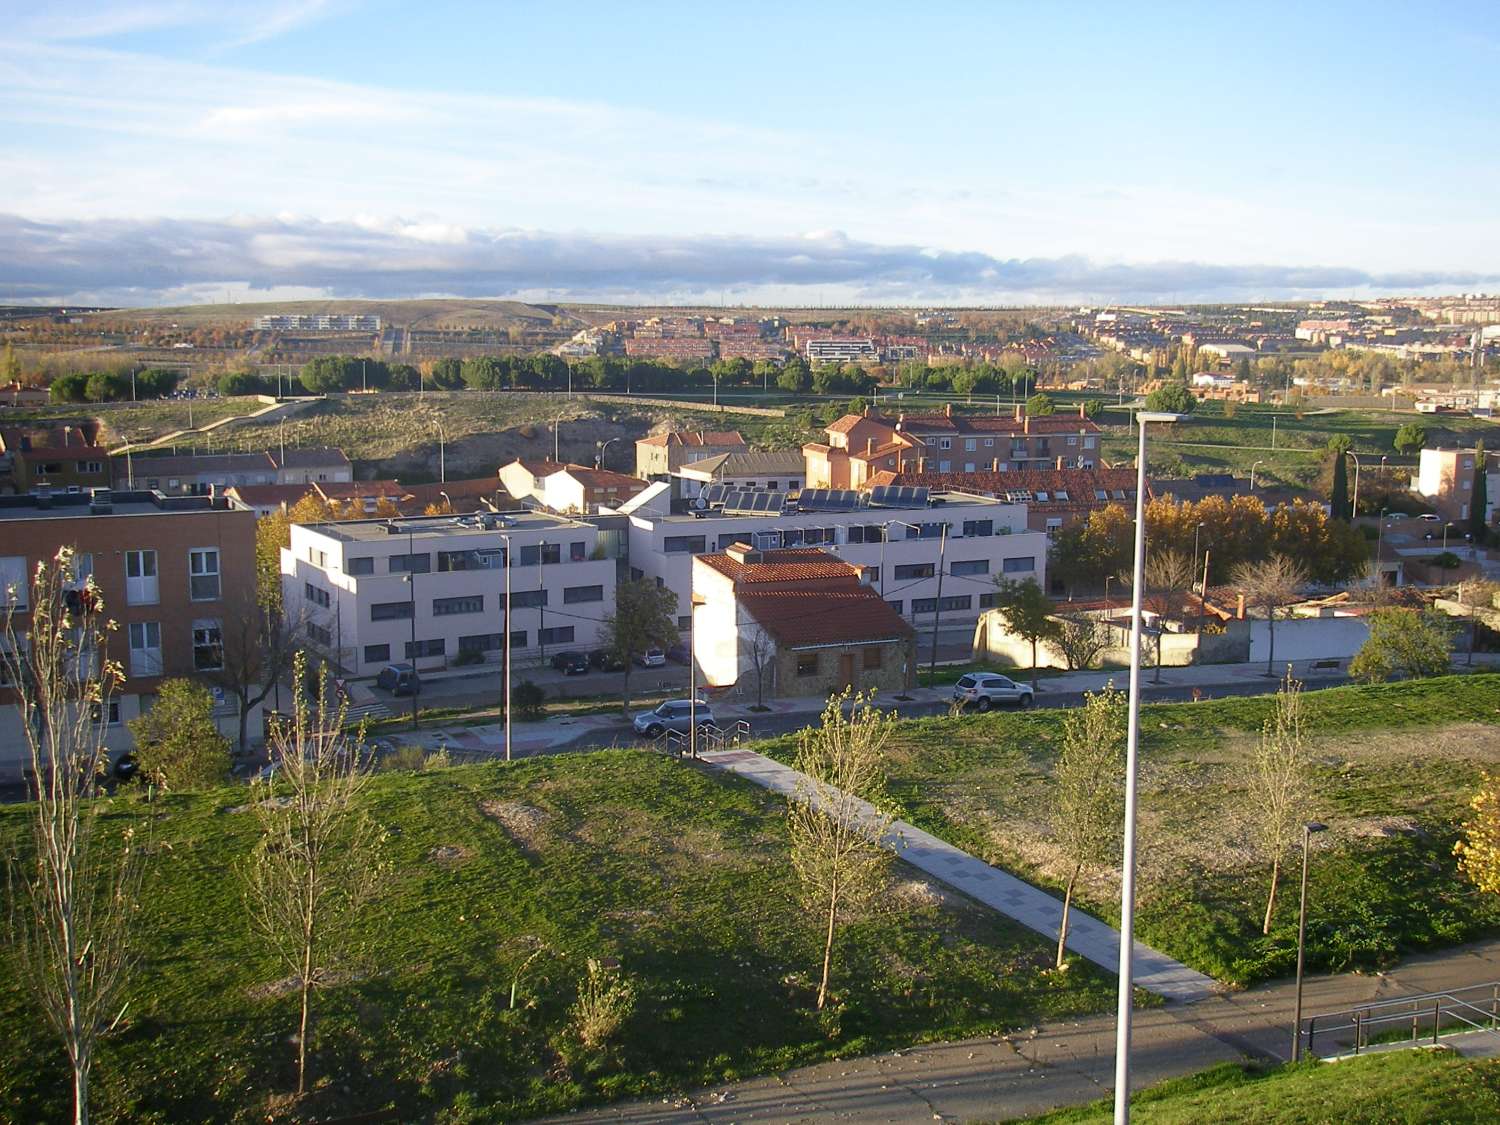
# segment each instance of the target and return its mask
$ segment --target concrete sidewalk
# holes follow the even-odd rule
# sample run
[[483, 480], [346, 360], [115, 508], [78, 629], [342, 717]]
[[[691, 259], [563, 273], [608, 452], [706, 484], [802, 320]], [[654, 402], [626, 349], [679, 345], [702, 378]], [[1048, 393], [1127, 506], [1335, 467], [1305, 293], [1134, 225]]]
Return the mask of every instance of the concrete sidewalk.
[[[947, 843], [905, 821], [895, 821], [884, 840], [900, 859], [1006, 916], [1056, 942], [1061, 924], [1062, 904], [1056, 897]], [[1133, 956], [1135, 983], [1141, 988], [1177, 1002], [1194, 1002], [1214, 993], [1215, 981], [1136, 941]], [[747, 749], [708, 752], [701, 757], [705, 763], [732, 772], [793, 800], [805, 794], [805, 774]], [[1121, 937], [1116, 930], [1075, 907], [1070, 912], [1067, 948], [1110, 972], [1118, 971]], [[859, 802], [868, 816], [878, 815], [870, 805]]]
[[[1113, 1087], [1114, 1013], [1103, 1013], [990, 1037], [918, 1046], [850, 1060], [838, 1060], [656, 1100], [576, 1112], [548, 1121], [656, 1125], [688, 1123], [861, 1121], [913, 1125], [1007, 1119], [1087, 1102], [1109, 1094]], [[1289, 1053], [1294, 1001], [1293, 983], [1282, 981], [1185, 1005], [1139, 1010], [1134, 1014], [1131, 1052], [1133, 1089], [1248, 1057], [1284, 1062]], [[1500, 941], [1487, 941], [1436, 954], [1411, 958], [1385, 973], [1311, 976], [1305, 983], [1304, 1016], [1353, 1005], [1500, 979]]]

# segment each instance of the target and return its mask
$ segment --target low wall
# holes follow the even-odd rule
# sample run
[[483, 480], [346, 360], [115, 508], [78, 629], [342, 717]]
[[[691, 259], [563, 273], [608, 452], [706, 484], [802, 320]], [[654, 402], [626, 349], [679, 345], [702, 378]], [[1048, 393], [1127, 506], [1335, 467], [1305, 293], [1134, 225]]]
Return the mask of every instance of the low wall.
[[[1356, 654], [1370, 634], [1365, 619], [1350, 617], [1277, 619], [1274, 629], [1274, 659], [1285, 662], [1319, 659], [1346, 659]], [[1249, 621], [1250, 646], [1249, 661], [1256, 662], [1270, 659], [1272, 644], [1270, 623], [1259, 619]]]

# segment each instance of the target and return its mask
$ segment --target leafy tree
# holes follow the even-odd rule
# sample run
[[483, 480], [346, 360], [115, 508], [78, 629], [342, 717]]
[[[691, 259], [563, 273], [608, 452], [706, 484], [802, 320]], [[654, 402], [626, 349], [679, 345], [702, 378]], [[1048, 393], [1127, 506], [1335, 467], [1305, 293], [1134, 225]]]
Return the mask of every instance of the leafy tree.
[[1327, 440], [1326, 447], [1329, 453], [1348, 453], [1352, 447], [1352, 439], [1346, 434], [1336, 434]]
[[478, 356], [464, 360], [462, 364], [462, 381], [469, 389], [491, 391], [503, 389], [507, 382], [510, 370], [509, 365], [496, 357], [486, 356]]
[[364, 910], [383, 880], [380, 830], [363, 810], [361, 799], [372, 765], [361, 738], [352, 739], [345, 733], [346, 705], [330, 709], [328, 692], [313, 701], [304, 694], [305, 662], [299, 654], [295, 666], [292, 716], [271, 720], [270, 752], [274, 778], [254, 784], [252, 805], [262, 837], [243, 873], [247, 909], [254, 925], [297, 986], [301, 1006], [297, 1042], [297, 1095], [306, 1094], [314, 988], [339, 971], [347, 972], [358, 958], [357, 940]]
[[544, 688], [529, 679], [524, 679], [512, 689], [512, 703], [518, 714], [527, 719], [532, 720], [541, 718], [545, 713], [546, 693]]
[[131, 385], [128, 377], [117, 372], [95, 372], [88, 375], [86, 386], [86, 396], [90, 402], [122, 401], [131, 398]]
[[1098, 399], [1090, 399], [1085, 401], [1084, 406], [1084, 413], [1087, 418], [1091, 420], [1096, 420], [1103, 415], [1104, 408], [1104, 404], [1102, 400]]
[[1348, 522], [1351, 517], [1349, 490], [1345, 451], [1338, 450], [1333, 453], [1333, 474], [1330, 495], [1330, 514], [1333, 519]]
[[1483, 545], [1487, 540], [1489, 531], [1486, 519], [1488, 505], [1487, 484], [1487, 456], [1483, 440], [1476, 441], [1475, 456], [1475, 481], [1470, 502], [1469, 533], [1475, 545]]
[[1312, 792], [1312, 779], [1308, 754], [1302, 739], [1301, 716], [1301, 683], [1293, 679], [1289, 670], [1275, 698], [1275, 712], [1263, 725], [1260, 741], [1248, 777], [1249, 806], [1260, 851], [1272, 864], [1270, 887], [1263, 924], [1263, 934], [1269, 934], [1272, 920], [1283, 856], [1296, 840], [1298, 829], [1305, 819]]
[[1292, 601], [1308, 579], [1306, 570], [1296, 561], [1284, 554], [1277, 554], [1259, 562], [1243, 563], [1232, 570], [1232, 581], [1245, 595], [1247, 602], [1265, 611], [1268, 627], [1267, 675], [1273, 674], [1274, 660], [1274, 621], [1282, 606]]
[[1454, 845], [1459, 871], [1480, 890], [1493, 894], [1500, 894], [1500, 776], [1486, 772], [1470, 805], [1473, 814], [1462, 826], [1460, 838]]
[[388, 377], [386, 385], [393, 391], [414, 391], [419, 389], [420, 381], [420, 374], [417, 368], [410, 364], [400, 363], [389, 365], [387, 369]]
[[1124, 783], [1126, 759], [1125, 696], [1108, 684], [1101, 692], [1085, 694], [1083, 705], [1066, 714], [1055, 772], [1051, 822], [1054, 836], [1071, 870], [1067, 881], [1057, 945], [1056, 967], [1063, 968], [1071, 903], [1078, 877], [1085, 867], [1112, 865], [1118, 861], [1124, 813]]
[[141, 398], [158, 398], [167, 396], [176, 388], [182, 377], [180, 372], [170, 368], [152, 367], [143, 370], [136, 375], [135, 383], [137, 396]]
[[1053, 415], [1056, 410], [1056, 405], [1053, 399], [1044, 392], [1038, 392], [1026, 400], [1026, 414], [1033, 417], [1043, 417]]
[[1370, 683], [1384, 682], [1395, 676], [1422, 677], [1441, 675], [1449, 672], [1451, 635], [1448, 619], [1440, 611], [1428, 610], [1419, 611], [1397, 607], [1377, 610], [1368, 616], [1369, 636], [1349, 665], [1350, 677]]
[[466, 385], [462, 372], [462, 360], [452, 357], [444, 357], [433, 362], [431, 368], [431, 380], [435, 388], [446, 390], [460, 390]]
[[141, 772], [155, 784], [168, 792], [207, 788], [225, 783], [229, 776], [229, 741], [218, 730], [213, 714], [213, 699], [207, 688], [194, 680], [172, 679], [162, 683], [156, 702], [151, 710], [127, 723], [136, 744], [136, 753]]
[[1393, 444], [1396, 451], [1403, 455], [1409, 455], [1418, 451], [1426, 445], [1428, 437], [1426, 426], [1419, 422], [1409, 422], [1399, 427], [1396, 433]]
[[1189, 414], [1196, 408], [1197, 400], [1185, 383], [1172, 382], [1153, 390], [1145, 399], [1146, 410], [1179, 414]]
[[838, 926], [866, 914], [879, 900], [886, 887], [892, 852], [882, 843], [893, 818], [866, 803], [881, 798], [884, 788], [882, 760], [897, 717], [874, 707], [871, 695], [853, 695], [847, 690], [829, 699], [819, 726], [802, 730], [795, 766], [802, 776], [787, 806], [792, 865], [798, 881], [799, 898], [809, 914], [823, 921], [824, 943], [822, 969], [816, 1005], [821, 1012], [826, 1003]]
[[21, 365], [11, 342], [7, 340], [0, 350], [0, 387], [9, 386], [20, 382], [22, 373]]
[[679, 641], [676, 619], [678, 604], [677, 594], [670, 589], [658, 586], [650, 579], [643, 578], [619, 584], [617, 589], [615, 611], [604, 618], [601, 636], [602, 644], [624, 667], [622, 690], [622, 710], [628, 714], [630, 704], [630, 677], [637, 658], [651, 648], [665, 649]]
[[80, 373], [72, 373], [59, 376], [52, 381], [49, 390], [49, 400], [54, 403], [82, 403], [88, 401], [88, 375]]
[[1031, 681], [1034, 693], [1037, 689], [1037, 647], [1039, 642], [1051, 639], [1057, 633], [1058, 625], [1053, 615], [1055, 607], [1035, 579], [1029, 578], [1021, 582], [1010, 581], [997, 574], [995, 583], [999, 591], [996, 600], [996, 607], [1011, 633], [1029, 642], [1031, 646]]
[[263, 393], [265, 385], [261, 377], [247, 371], [231, 371], [224, 374], [217, 380], [217, 388], [220, 394], [226, 397], [234, 397]]
[[805, 394], [811, 387], [811, 375], [805, 366], [795, 363], [790, 363], [776, 376], [776, 384], [778, 388], [785, 392], [797, 394]]
[[88, 1123], [90, 1081], [99, 1039], [125, 1012], [119, 1001], [134, 962], [131, 933], [141, 879], [140, 852], [127, 830], [121, 840], [100, 835], [101, 810], [94, 802], [107, 769], [106, 724], [100, 720], [123, 676], [119, 664], [99, 657], [105, 650], [110, 624], [103, 619], [104, 601], [91, 576], [85, 580], [77, 610], [68, 606], [76, 582], [72, 548], [63, 547], [50, 561], [38, 564], [30, 589], [30, 621], [24, 641], [16, 632], [13, 613], [4, 614], [4, 645], [0, 647], [0, 666], [13, 686], [17, 737], [24, 740], [36, 792], [25, 813], [31, 845], [25, 859], [16, 858], [11, 935], [16, 981], [31, 989], [46, 1022], [62, 1041], [71, 1068], [75, 1125]]

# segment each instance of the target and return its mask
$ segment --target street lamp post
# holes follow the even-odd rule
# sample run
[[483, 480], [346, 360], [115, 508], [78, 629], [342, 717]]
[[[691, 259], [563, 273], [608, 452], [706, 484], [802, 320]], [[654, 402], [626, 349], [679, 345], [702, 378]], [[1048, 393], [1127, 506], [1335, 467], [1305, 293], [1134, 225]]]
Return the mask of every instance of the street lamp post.
[[1250, 474], [1250, 488], [1253, 493], [1255, 487], [1255, 472], [1259, 465], [1265, 463], [1265, 459], [1259, 459], [1253, 462]]
[[440, 471], [440, 483], [446, 483], [445, 454], [446, 437], [445, 430], [440, 420], [433, 420], [438, 431], [439, 437]]
[[1300, 1058], [1301, 1036], [1301, 1019], [1307, 901], [1308, 871], [1311, 834], [1326, 831], [1326, 825], [1318, 822], [1309, 822], [1304, 824], [1300, 906], [1299, 911], [1298, 942], [1295, 994], [1295, 1009], [1291, 1056], [1291, 1060], [1294, 1064]]
[[1445, 521], [1444, 523], [1442, 543], [1442, 550], [1446, 553], [1448, 544], [1448, 537], [1449, 529], [1454, 525], [1449, 521]]
[[1135, 840], [1139, 733], [1142, 612], [1146, 531], [1145, 518], [1147, 427], [1152, 422], [1167, 424], [1177, 422], [1179, 415], [1139, 410], [1134, 417], [1139, 429], [1137, 461], [1137, 480], [1131, 616], [1131, 638], [1125, 799], [1122, 858], [1121, 914], [1114, 1095], [1114, 1120], [1117, 1125], [1129, 1125], [1130, 1044], [1133, 982], [1133, 944], [1135, 881]]
[[935, 680], [938, 644], [938, 635], [941, 610], [943, 575], [948, 524], [945, 519], [941, 524], [939, 557], [937, 567], [937, 586], [933, 621], [929, 670], [930, 678]]
[[537, 561], [538, 569], [538, 603], [539, 615], [538, 640], [541, 662], [544, 667], [546, 663], [545, 650], [545, 613], [546, 603], [545, 570], [545, 549], [547, 545], [546, 539], [539, 540]]
[[1377, 542], [1377, 549], [1375, 557], [1375, 566], [1377, 581], [1384, 583], [1382, 554], [1383, 540], [1383, 532], [1385, 524], [1385, 519], [1388, 514], [1389, 509], [1383, 509], [1378, 513]]
[[512, 717], [511, 694], [512, 669], [511, 664], [511, 578], [512, 552], [510, 535], [502, 533], [500, 537], [504, 544], [502, 563], [504, 574], [504, 586], [503, 593], [504, 603], [502, 647], [504, 718], [504, 744], [505, 760], [510, 761], [512, 757], [511, 727]]
[[554, 424], [554, 462], [560, 463], [560, 426], [564, 416], [565, 412], [559, 414]]
[[411, 649], [410, 659], [413, 675], [411, 702], [411, 717], [413, 730], [418, 729], [418, 694], [416, 626], [415, 577], [414, 562], [414, 534], [409, 524], [408, 535], [408, 548], [406, 577], [409, 587], [410, 637]]
[[1361, 465], [1358, 455], [1349, 449], [1348, 454], [1354, 461], [1355, 471], [1350, 512], [1351, 522], [1358, 517], [1358, 500]]
[[608, 448], [612, 444], [621, 440], [618, 436], [602, 442], [598, 447], [599, 451], [596, 457], [596, 469], [604, 469], [603, 461]]

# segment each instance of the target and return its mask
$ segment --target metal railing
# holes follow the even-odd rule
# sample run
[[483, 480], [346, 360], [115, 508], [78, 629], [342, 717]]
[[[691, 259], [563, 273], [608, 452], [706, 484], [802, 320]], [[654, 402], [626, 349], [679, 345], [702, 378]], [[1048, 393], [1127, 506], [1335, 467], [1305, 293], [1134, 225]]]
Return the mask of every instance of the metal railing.
[[1456, 989], [1367, 1003], [1304, 1017], [1298, 1031], [1303, 1055], [1320, 1058], [1334, 1058], [1359, 1054], [1372, 1048], [1409, 1047], [1438, 1044], [1444, 1036], [1500, 1029], [1500, 980]]
[[653, 748], [678, 758], [691, 753], [695, 740], [698, 754], [713, 750], [721, 750], [739, 745], [748, 739], [751, 732], [750, 722], [740, 719], [728, 728], [709, 723], [699, 724], [697, 740], [690, 739], [688, 733], [669, 729], [663, 731], [653, 742]]

